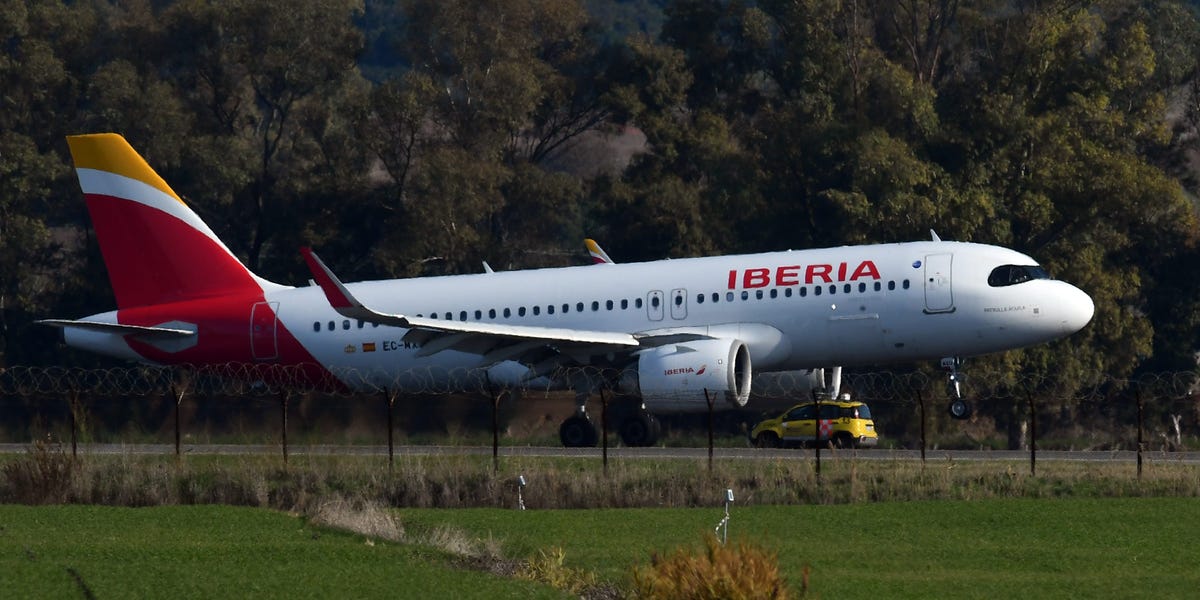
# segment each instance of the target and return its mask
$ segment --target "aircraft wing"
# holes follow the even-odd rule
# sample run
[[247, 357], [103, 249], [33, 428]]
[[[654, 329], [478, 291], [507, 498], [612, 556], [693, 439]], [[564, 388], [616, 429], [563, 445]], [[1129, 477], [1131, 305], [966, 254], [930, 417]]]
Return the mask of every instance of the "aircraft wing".
[[421, 345], [417, 356], [428, 356], [444, 350], [453, 349], [481, 354], [486, 364], [513, 359], [531, 363], [548, 350], [557, 355], [575, 356], [609, 352], [632, 351], [645, 346], [660, 345], [657, 336], [641, 337], [628, 333], [446, 320], [385, 313], [370, 308], [357, 299], [310, 248], [302, 248], [302, 253], [317, 283], [334, 309], [343, 316], [368, 322], [405, 328], [409, 330], [403, 340]]

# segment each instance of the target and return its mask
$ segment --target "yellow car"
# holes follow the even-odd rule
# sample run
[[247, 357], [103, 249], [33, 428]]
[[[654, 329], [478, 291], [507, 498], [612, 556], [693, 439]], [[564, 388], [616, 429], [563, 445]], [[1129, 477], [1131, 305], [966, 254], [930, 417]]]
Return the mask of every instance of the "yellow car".
[[809, 402], [796, 405], [778, 417], [761, 421], [751, 432], [750, 437], [753, 444], [759, 447], [767, 448], [796, 445], [813, 445], [818, 442], [844, 448], [868, 447], [877, 445], [878, 439], [869, 408], [862, 402], [843, 399], [820, 402], [820, 434], [818, 439], [817, 403]]

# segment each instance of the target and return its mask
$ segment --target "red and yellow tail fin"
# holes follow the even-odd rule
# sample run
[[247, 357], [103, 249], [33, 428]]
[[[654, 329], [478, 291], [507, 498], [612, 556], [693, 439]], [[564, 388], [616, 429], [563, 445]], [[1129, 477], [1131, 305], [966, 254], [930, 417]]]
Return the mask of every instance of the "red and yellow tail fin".
[[245, 293], [262, 294], [264, 285], [272, 285], [251, 273], [199, 217], [119, 134], [107, 134], [68, 136], [68, 143], [119, 308], [126, 308]]

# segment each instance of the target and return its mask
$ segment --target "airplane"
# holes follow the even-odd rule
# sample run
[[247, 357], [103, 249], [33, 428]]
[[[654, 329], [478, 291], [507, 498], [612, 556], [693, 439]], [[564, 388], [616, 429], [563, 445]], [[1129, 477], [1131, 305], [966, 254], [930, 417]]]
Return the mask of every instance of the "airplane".
[[298, 288], [271, 282], [252, 273], [119, 134], [70, 135], [68, 144], [115, 295], [117, 309], [75, 320], [49, 319], [41, 323], [61, 328], [67, 345], [128, 360], [163, 365], [283, 364], [314, 384], [341, 389], [427, 390], [430, 384], [465, 390], [483, 378], [491, 385], [574, 390], [576, 411], [560, 425], [560, 440], [565, 446], [595, 446], [599, 440], [595, 423], [585, 410], [587, 398], [596, 391], [617, 390], [639, 399], [618, 430], [626, 446], [655, 445], [660, 431], [655, 415], [745, 407], [754, 373], [946, 359], [1000, 352], [1060, 339], [1082, 329], [1093, 318], [1094, 304], [1086, 292], [1051, 277], [1029, 256], [999, 246], [935, 240], [615, 264], [345, 283], [309, 248], [301, 251], [316, 283]]

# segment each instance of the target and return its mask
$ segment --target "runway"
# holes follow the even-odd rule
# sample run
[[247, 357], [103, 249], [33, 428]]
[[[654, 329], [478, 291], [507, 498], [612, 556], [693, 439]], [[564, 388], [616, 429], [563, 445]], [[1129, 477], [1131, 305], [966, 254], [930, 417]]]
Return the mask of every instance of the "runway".
[[[718, 447], [713, 450], [714, 460], [812, 460], [816, 453], [814, 449], [768, 449]], [[651, 447], [647, 448], [610, 447], [607, 456], [617, 459], [669, 459], [692, 460], [707, 459], [708, 448]], [[1029, 451], [961, 450], [930, 450], [925, 451], [927, 461], [1017, 462], [1030, 460]], [[1082, 451], [1038, 450], [1036, 460], [1109, 463], [1134, 463], [1138, 459], [1136, 451]], [[293, 444], [288, 446], [288, 456], [388, 456], [387, 445], [303, 445]], [[822, 449], [821, 460], [892, 461], [916, 461], [921, 459], [920, 450], [871, 449], [843, 450]], [[181, 453], [188, 455], [280, 455], [283, 450], [279, 444], [182, 444]], [[90, 443], [77, 446], [80, 455], [173, 455], [176, 447], [171, 444], [126, 444]], [[552, 457], [602, 458], [602, 448], [580, 448], [513, 446], [499, 446], [500, 457]], [[492, 446], [456, 446], [404, 445], [394, 447], [394, 457], [459, 456], [492, 456]], [[1200, 451], [1170, 452], [1155, 450], [1143, 452], [1143, 460], [1150, 463], [1200, 464]], [[29, 444], [0, 443], [0, 454], [16, 454], [28, 452]], [[64, 444], [64, 450], [70, 452], [70, 444]]]

